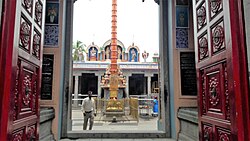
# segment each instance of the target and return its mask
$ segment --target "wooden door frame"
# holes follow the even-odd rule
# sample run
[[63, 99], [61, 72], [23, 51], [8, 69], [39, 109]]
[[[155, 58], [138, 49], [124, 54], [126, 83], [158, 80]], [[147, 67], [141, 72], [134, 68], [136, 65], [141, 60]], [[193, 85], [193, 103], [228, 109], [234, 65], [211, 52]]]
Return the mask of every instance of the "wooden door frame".
[[235, 106], [236, 116], [234, 121], [237, 121], [237, 123], [234, 123], [233, 127], [237, 127], [238, 133], [238, 140], [241, 141], [250, 140], [250, 112], [249, 110], [250, 106], [249, 99], [250, 101], [249, 92], [248, 67], [247, 64], [247, 51], [245, 29], [243, 11], [243, 0], [231, 0], [229, 1], [230, 11], [231, 35], [232, 39], [231, 43], [233, 47], [232, 48], [232, 52], [233, 76], [234, 86], [235, 96]]
[[160, 67], [161, 71], [160, 79], [161, 83], [160, 87], [161, 91], [161, 98], [160, 102], [161, 108], [160, 118], [161, 118], [157, 124], [159, 125], [159, 130], [155, 132], [150, 133], [144, 132], [123, 132], [123, 131], [115, 133], [110, 131], [106, 132], [98, 133], [86, 133], [72, 131], [71, 126], [72, 122], [71, 121], [71, 116], [70, 112], [72, 107], [70, 105], [72, 104], [70, 99], [72, 98], [70, 92], [71, 88], [70, 84], [71, 78], [71, 72], [72, 70], [70, 58], [72, 53], [72, 29], [73, 5], [72, 0], [65, 0], [64, 2], [65, 14], [63, 18], [64, 20], [64, 25], [62, 35], [63, 35], [62, 39], [64, 40], [62, 48], [64, 53], [63, 59], [63, 63], [62, 68], [64, 72], [61, 76], [63, 78], [61, 86], [61, 91], [62, 91], [61, 95], [60, 104], [61, 104], [59, 114], [59, 138], [103, 138], [101, 137], [109, 138], [113, 138], [117, 137], [122, 138], [127, 138], [128, 136], [131, 138], [141, 138], [145, 137], [158, 138], [168, 138], [175, 137], [175, 125], [174, 118], [170, 117], [170, 112], [171, 112], [170, 108], [174, 104], [170, 102], [173, 98], [173, 96], [169, 91], [169, 82], [168, 75], [169, 71], [168, 62], [169, 64], [168, 52], [171, 42], [168, 42], [170, 37], [168, 35], [169, 29], [168, 23], [172, 20], [169, 20], [169, 15], [172, 12], [169, 12], [169, 8], [171, 8], [171, 4], [166, 0], [160, 0], [159, 11], [160, 20], [159, 22], [161, 31], [160, 29], [159, 33], [161, 37], [160, 38], [160, 49], [162, 53], [160, 53], [160, 61], [162, 62]]
[[9, 115], [10, 103], [11, 87], [12, 65], [13, 56], [14, 34], [15, 28], [14, 30], [15, 25], [16, 7], [16, 0], [12, 0], [12, 2], [9, 2], [9, 0], [3, 0], [3, 5], [2, 18], [0, 44], [0, 68], [1, 66], [0, 72], [1, 76], [0, 81], [0, 114], [1, 112], [0, 119], [1, 126], [0, 129], [0, 140], [7, 140], [8, 136], [8, 127], [9, 121], [8, 123]]

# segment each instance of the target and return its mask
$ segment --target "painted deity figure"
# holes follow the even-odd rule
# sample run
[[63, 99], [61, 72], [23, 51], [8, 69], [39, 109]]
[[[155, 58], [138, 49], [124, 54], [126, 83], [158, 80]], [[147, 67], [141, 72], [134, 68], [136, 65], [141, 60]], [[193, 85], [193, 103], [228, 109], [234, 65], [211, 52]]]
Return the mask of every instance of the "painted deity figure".
[[134, 62], [135, 61], [136, 55], [135, 49], [132, 49], [131, 52], [131, 61]]
[[107, 48], [105, 54], [106, 52], [106, 59], [110, 59], [110, 55], [109, 57], [110, 53], [110, 49], [108, 48]]
[[121, 48], [118, 48], [118, 59], [121, 59], [121, 52], [122, 54]]
[[144, 60], [145, 63], [146, 61], [147, 57], [148, 59], [149, 54], [149, 52], [148, 54], [145, 50], [142, 54], [142, 56]]
[[96, 57], [96, 51], [94, 47], [93, 47], [91, 51], [90, 52], [91, 57]]

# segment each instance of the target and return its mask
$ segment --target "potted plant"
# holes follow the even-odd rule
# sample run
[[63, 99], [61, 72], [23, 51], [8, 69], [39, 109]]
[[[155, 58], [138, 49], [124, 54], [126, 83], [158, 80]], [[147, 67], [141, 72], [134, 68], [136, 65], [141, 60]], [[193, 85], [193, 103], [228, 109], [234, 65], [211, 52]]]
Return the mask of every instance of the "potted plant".
[[48, 10], [48, 14], [50, 22], [53, 23], [56, 16], [57, 16], [56, 9], [55, 7], [50, 7]]

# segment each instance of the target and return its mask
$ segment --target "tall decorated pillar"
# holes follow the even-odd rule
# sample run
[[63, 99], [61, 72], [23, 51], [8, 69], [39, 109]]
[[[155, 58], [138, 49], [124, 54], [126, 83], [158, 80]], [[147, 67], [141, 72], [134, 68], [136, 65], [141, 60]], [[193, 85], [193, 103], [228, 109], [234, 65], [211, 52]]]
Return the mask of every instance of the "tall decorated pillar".
[[116, 115], [124, 112], [124, 99], [123, 94], [124, 96], [124, 90], [126, 86], [126, 81], [124, 77], [122, 72], [117, 64], [117, 15], [117, 0], [112, 0], [112, 19], [111, 24], [112, 22], [111, 31], [111, 63], [108, 67], [104, 75], [101, 80], [101, 86], [104, 90], [104, 96], [105, 100], [107, 100], [105, 109], [105, 113], [107, 114], [111, 114]]
[[115, 98], [117, 98], [118, 92], [118, 84], [117, 67], [117, 24], [117, 0], [112, 0], [112, 19], [111, 24], [112, 22], [111, 31], [111, 62], [110, 71], [111, 75], [110, 84], [111, 82], [110, 86], [109, 91], [110, 89], [110, 99]]
[[112, 0], [112, 19], [111, 24], [112, 22], [111, 31], [111, 67], [110, 71], [112, 75], [113, 74], [116, 75], [117, 73], [117, 0]]

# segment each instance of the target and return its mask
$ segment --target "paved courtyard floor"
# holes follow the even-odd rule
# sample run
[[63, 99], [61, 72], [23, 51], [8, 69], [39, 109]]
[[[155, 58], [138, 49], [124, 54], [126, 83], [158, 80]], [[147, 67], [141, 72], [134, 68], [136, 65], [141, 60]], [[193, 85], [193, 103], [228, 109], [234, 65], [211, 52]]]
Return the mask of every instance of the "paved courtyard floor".
[[[113, 130], [118, 131], [116, 130], [123, 131], [123, 130], [130, 131], [141, 131], [157, 131], [157, 125], [158, 117], [154, 117], [150, 115], [143, 115], [139, 116], [139, 121], [136, 120], [138, 119], [133, 118], [130, 116], [110, 117], [101, 115], [102, 114], [97, 114], [97, 116], [95, 118], [94, 125], [92, 130], [99, 130], [108, 131]], [[82, 110], [72, 110], [72, 131], [78, 131], [83, 130], [83, 115], [81, 111]], [[115, 121], [117, 122], [112, 122], [113, 119], [117, 120]]]
[[[158, 131], [157, 125], [158, 117], [154, 117], [150, 115], [140, 115], [139, 117], [139, 121], [130, 117], [131, 116], [116, 117], [117, 122], [111, 122], [113, 119], [113, 117], [106, 117], [99, 113], [95, 118], [93, 129], [91, 132], [87, 131], [83, 131], [83, 115], [80, 109], [73, 109], [72, 112], [72, 132], [93, 133], [96, 131], [96, 133], [104, 132], [116, 132], [118, 131], [123, 132], [130, 131], [131, 133], [136, 132], [153, 132]], [[174, 141], [176, 140], [165, 138], [127, 138], [129, 139], [122, 138], [124, 139], [118, 138], [93, 138], [89, 139], [88, 138], [84, 139], [63, 139], [59, 141]]]

